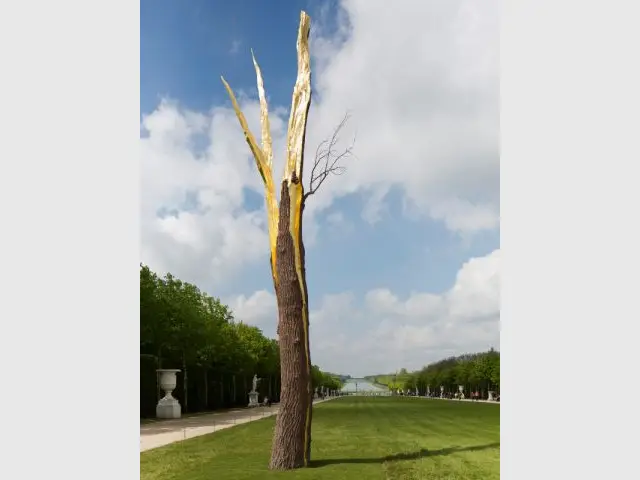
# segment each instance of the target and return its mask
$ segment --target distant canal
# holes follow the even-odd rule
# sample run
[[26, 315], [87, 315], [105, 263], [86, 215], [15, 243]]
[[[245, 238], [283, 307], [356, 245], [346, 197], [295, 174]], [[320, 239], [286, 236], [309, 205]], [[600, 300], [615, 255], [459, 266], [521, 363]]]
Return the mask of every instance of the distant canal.
[[367, 380], [362, 378], [352, 378], [347, 380], [341, 390], [342, 393], [353, 394], [357, 393], [378, 395], [383, 394], [389, 394], [388, 389], [383, 388], [374, 384]]

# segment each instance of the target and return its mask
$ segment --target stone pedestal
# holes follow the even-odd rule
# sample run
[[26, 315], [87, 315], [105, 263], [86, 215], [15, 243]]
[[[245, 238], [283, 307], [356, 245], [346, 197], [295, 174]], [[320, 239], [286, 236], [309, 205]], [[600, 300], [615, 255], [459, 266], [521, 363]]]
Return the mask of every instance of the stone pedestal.
[[161, 389], [165, 391], [165, 396], [161, 399], [159, 401], [156, 407], [156, 417], [162, 419], [176, 419], [181, 417], [181, 407], [177, 399], [172, 396], [172, 392], [176, 387], [176, 374], [181, 371], [178, 369], [160, 369], [156, 371], [159, 375], [159, 382]]
[[259, 405], [258, 402], [258, 396], [259, 396], [258, 392], [250, 392], [249, 395], [249, 407], [256, 407]]
[[495, 401], [495, 392], [493, 391], [488, 391], [488, 401]]

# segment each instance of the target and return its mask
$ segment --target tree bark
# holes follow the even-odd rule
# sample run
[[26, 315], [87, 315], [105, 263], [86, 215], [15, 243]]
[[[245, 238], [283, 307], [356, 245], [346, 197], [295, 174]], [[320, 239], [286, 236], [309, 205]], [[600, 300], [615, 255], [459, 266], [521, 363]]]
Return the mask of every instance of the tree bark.
[[220, 400], [221, 404], [220, 408], [225, 408], [224, 397], [224, 374], [221, 374], [220, 387]]
[[208, 403], [208, 397], [209, 393], [208, 388], [208, 371], [205, 367], [204, 370], [204, 395], [205, 411], [209, 410]]
[[188, 394], [187, 392], [188, 388], [187, 369], [185, 357], [183, 352], [183, 393], [184, 413], [188, 412]]
[[236, 401], [236, 378], [234, 374], [232, 377], [232, 400], [233, 406], [236, 406], [237, 402]]
[[[156, 387], [157, 395], [156, 402], [158, 402], [162, 397], [162, 390], [160, 386], [159, 375], [158, 371], [157, 373], [156, 371]], [[162, 369], [162, 354], [161, 349], [158, 350], [157, 363], [157, 369]]]
[[[260, 103], [262, 149], [258, 146], [229, 84], [222, 79], [250, 148], [256, 160], [258, 170], [264, 182], [269, 228], [269, 243], [271, 251], [271, 264], [278, 307], [278, 330], [281, 365], [280, 398], [280, 408], [277, 417], [270, 465], [270, 469], [291, 469], [308, 465], [311, 451], [311, 426], [312, 404], [311, 363], [309, 349], [309, 332], [308, 303], [304, 264], [304, 249], [302, 243], [302, 210], [305, 198], [302, 184], [304, 147], [307, 120], [311, 99], [311, 78], [309, 48], [310, 18], [303, 10], [300, 15], [297, 44], [298, 62], [298, 74], [294, 88], [287, 139], [287, 158], [279, 208], [276, 203], [272, 171], [272, 145], [268, 119], [268, 109], [261, 72], [254, 57]], [[291, 231], [292, 226], [299, 231]]]
[[[279, 225], [276, 246], [276, 267], [278, 282], [276, 294], [279, 314], [278, 325], [281, 371], [280, 407], [277, 417], [271, 457], [270, 468], [280, 470], [297, 468], [307, 466], [310, 459], [312, 394], [310, 373], [311, 367], [308, 330], [308, 309], [306, 299], [306, 284], [300, 283], [296, 269], [294, 240], [290, 232], [290, 198], [286, 179], [282, 185], [279, 214]], [[303, 249], [300, 248], [301, 256], [300, 260], [304, 266]], [[303, 236], [297, 235], [301, 246]], [[304, 268], [301, 274], [304, 280]]]
[[248, 390], [247, 383], [247, 377], [243, 375], [243, 403], [247, 398], [247, 394]]

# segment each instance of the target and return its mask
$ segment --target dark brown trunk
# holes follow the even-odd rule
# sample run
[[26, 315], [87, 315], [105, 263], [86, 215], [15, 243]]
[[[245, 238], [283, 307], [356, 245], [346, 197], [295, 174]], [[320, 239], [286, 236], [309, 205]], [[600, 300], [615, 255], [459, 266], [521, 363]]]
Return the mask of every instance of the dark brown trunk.
[[[291, 469], [307, 466], [310, 458], [312, 401], [308, 328], [308, 309], [306, 301], [306, 284], [301, 287], [296, 270], [294, 238], [290, 235], [290, 201], [287, 182], [283, 181], [281, 190], [278, 233], [276, 245], [276, 268], [278, 283], [276, 293], [279, 318], [278, 326], [281, 366], [281, 380], [280, 407], [277, 417], [270, 465], [271, 469]], [[302, 248], [302, 236], [297, 235]], [[301, 260], [304, 266], [304, 259], [301, 254]]]
[[[156, 383], [157, 397], [156, 402], [157, 402], [163, 397], [162, 390], [160, 386], [159, 378], [159, 374], [160, 373], [156, 372]], [[161, 349], [158, 350], [157, 363], [157, 369], [162, 369], [162, 356]]]
[[208, 388], [208, 371], [205, 367], [204, 372], [204, 396], [205, 410], [208, 410], [208, 393], [209, 395]]
[[188, 391], [187, 393], [188, 388], [187, 369], [185, 357], [183, 352], [183, 394], [184, 412], [188, 412]]
[[248, 389], [247, 384], [247, 380], [246, 376], [243, 376], [243, 401], [247, 399], [247, 395]]
[[[305, 339], [306, 343], [307, 381], [307, 394], [309, 399], [308, 416], [306, 427], [307, 440], [306, 450], [307, 466], [311, 458], [311, 432], [313, 405], [313, 379], [311, 374], [312, 368], [310, 353], [309, 322], [308, 297], [308, 291], [306, 281], [306, 272], [305, 251], [304, 244], [302, 240], [302, 211], [299, 226], [298, 238], [300, 239], [300, 250], [302, 278], [303, 287], [302, 292], [304, 296], [305, 314], [303, 319], [306, 319], [305, 326], [306, 337]], [[304, 199], [300, 207], [304, 210]]]
[[232, 377], [232, 402], [235, 407], [236, 405], [236, 378], [234, 374]]

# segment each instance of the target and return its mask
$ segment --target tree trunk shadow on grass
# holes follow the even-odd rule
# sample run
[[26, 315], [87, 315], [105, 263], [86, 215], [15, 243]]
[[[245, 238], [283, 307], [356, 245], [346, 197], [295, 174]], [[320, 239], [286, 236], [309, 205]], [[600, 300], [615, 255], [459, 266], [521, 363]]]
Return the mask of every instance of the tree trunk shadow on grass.
[[401, 461], [437, 456], [442, 456], [456, 453], [477, 451], [496, 448], [500, 448], [500, 442], [488, 444], [465, 447], [451, 447], [434, 450], [422, 449], [418, 451], [409, 453], [403, 453], [375, 458], [340, 458], [334, 459], [312, 460], [309, 466], [311, 468], [318, 468], [330, 465], [341, 464], [365, 464]]

